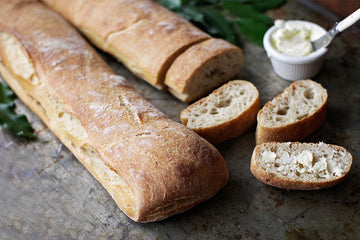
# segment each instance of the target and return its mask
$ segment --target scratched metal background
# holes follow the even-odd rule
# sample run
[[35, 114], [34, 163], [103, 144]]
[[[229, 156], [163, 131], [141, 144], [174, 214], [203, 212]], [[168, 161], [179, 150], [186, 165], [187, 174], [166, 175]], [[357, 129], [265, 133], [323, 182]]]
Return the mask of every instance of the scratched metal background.
[[[359, 167], [360, 143], [360, 29], [352, 28], [335, 40], [321, 72], [314, 79], [328, 89], [329, 97], [328, 113], [325, 124], [314, 134], [305, 140], [313, 142], [322, 141], [341, 145], [347, 148], [354, 156], [354, 162], [350, 175], [343, 183], [330, 189], [315, 191], [287, 191], [266, 186], [256, 180], [249, 171], [250, 156], [255, 145], [254, 140], [255, 127], [236, 139], [216, 146], [227, 161], [230, 171], [230, 180], [223, 190], [212, 199], [199, 205], [187, 212], [156, 223], [144, 224], [134, 223], [122, 213], [104, 189], [42, 123], [37, 117], [18, 101], [18, 111], [26, 113], [39, 135], [39, 139], [35, 141], [27, 141], [17, 138], [5, 131], [0, 131], [0, 239], [295, 239], [360, 239], [360, 171]], [[275, 76], [263, 49], [244, 41], [245, 65], [238, 77], [254, 83], [260, 91], [262, 104], [271, 99], [291, 83]], [[179, 112], [187, 106], [168, 94], [160, 92], [135, 77], [119, 63], [106, 54], [102, 54], [116, 72], [126, 77], [137, 88], [139, 92], [173, 119], [179, 122]], [[302, 19], [316, 22], [329, 29], [337, 17], [312, 5], [307, 0], [295, 1], [289, 0], [286, 5], [269, 13], [273, 18], [294, 19]]]

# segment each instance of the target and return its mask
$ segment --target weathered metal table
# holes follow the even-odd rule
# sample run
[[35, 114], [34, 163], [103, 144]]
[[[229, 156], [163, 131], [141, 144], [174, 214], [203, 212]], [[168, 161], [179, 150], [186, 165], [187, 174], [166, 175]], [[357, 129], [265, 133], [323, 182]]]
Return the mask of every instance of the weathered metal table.
[[[144, 224], [134, 223], [124, 215], [104, 189], [44, 125], [40, 120], [18, 100], [17, 109], [26, 114], [37, 131], [40, 138], [35, 141], [28, 141], [17, 138], [5, 131], [0, 131], [0, 239], [360, 239], [360, 92], [360, 32], [358, 28], [352, 28], [335, 40], [321, 73], [313, 79], [322, 84], [328, 90], [329, 100], [326, 122], [316, 133], [304, 140], [310, 142], [322, 141], [344, 146], [354, 155], [354, 162], [350, 174], [343, 183], [333, 188], [316, 191], [288, 191], [267, 186], [256, 180], [251, 174], [249, 168], [251, 154], [255, 145], [254, 137], [255, 127], [236, 139], [216, 145], [227, 161], [230, 173], [230, 179], [227, 185], [213, 198], [184, 213], [156, 223]], [[245, 42], [243, 47], [246, 59], [244, 67], [238, 77], [253, 82], [259, 89], [262, 104], [271, 99], [291, 83], [281, 79], [275, 75], [263, 48]], [[160, 92], [134, 76], [119, 63], [109, 56], [101, 53], [117, 73], [126, 77], [138, 90], [144, 96], [174, 120], [179, 122], [179, 112], [187, 106], [168, 94]], [[316, 22], [329, 29], [335, 20], [333, 15], [324, 12], [318, 12], [307, 0], [295, 1], [289, 0], [286, 5], [269, 13], [273, 18], [294, 19], [302, 19]]]

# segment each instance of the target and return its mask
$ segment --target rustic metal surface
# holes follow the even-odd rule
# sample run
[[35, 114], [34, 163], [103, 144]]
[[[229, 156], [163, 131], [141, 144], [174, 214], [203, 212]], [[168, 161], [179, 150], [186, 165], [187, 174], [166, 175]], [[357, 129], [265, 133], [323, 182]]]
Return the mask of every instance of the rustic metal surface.
[[[25, 112], [40, 136], [37, 141], [27, 141], [17, 138], [5, 131], [0, 131], [0, 239], [295, 239], [360, 239], [360, 171], [359, 167], [360, 145], [360, 35], [359, 30], [352, 28], [335, 40], [321, 72], [314, 79], [328, 89], [329, 99], [328, 112], [325, 124], [314, 134], [305, 140], [311, 142], [323, 141], [344, 146], [354, 155], [354, 163], [349, 176], [343, 183], [333, 188], [316, 191], [287, 191], [266, 186], [255, 179], [249, 171], [249, 164], [252, 151], [255, 145], [254, 138], [255, 127], [236, 139], [217, 145], [229, 165], [230, 180], [223, 190], [212, 199], [199, 205], [187, 212], [156, 223], [144, 224], [134, 223], [124, 215], [104, 189], [42, 123], [38, 118], [18, 101], [18, 111]], [[259, 89], [262, 104], [271, 99], [290, 84], [275, 75], [263, 49], [250, 43], [244, 43], [246, 62], [238, 77], [253, 82]], [[107, 55], [102, 54], [116, 72], [128, 78], [143, 96], [162, 110], [172, 119], [179, 122], [179, 113], [186, 105], [168, 94], [157, 91], [142, 81], [136, 78], [120, 64]], [[289, 1], [285, 6], [269, 13], [273, 18], [296, 19], [303, 19], [316, 22], [328, 29], [335, 19], [329, 15], [324, 15], [312, 10], [307, 1]]]

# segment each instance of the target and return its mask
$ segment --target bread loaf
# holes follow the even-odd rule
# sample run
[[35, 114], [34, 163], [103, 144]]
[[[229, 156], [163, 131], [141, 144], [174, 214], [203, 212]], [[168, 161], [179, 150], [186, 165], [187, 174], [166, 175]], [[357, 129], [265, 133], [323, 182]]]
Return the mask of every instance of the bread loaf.
[[257, 179], [266, 184], [281, 188], [297, 190], [311, 190], [325, 188], [333, 186], [341, 182], [349, 173], [352, 163], [352, 156], [344, 147], [322, 143], [315, 144], [309, 143], [288, 142], [286, 143], [270, 142], [255, 146], [251, 161], [251, 172]]
[[139, 0], [135, 1], [125, 0], [108, 0], [104, 1], [90, 0], [42, 0], [49, 6], [63, 15], [71, 22], [98, 47], [114, 56], [128, 67], [134, 73], [159, 89], [164, 90], [170, 87], [173, 94], [181, 100], [188, 102], [192, 101], [208, 93], [215, 88], [234, 77], [239, 71], [243, 62], [243, 55], [241, 49], [225, 41], [216, 39], [209, 41], [211, 37], [184, 19], [150, 0]]
[[256, 121], [256, 115], [260, 108], [260, 102], [258, 90], [256, 88], [253, 84], [247, 81], [239, 80], [233, 80], [217, 89], [208, 96], [197, 101], [182, 111], [180, 117], [183, 124], [193, 130], [206, 139], [215, 144], [234, 138], [240, 135], [250, 128]]
[[326, 116], [326, 112], [328, 95], [326, 90], [319, 84], [311, 80], [302, 80], [293, 83], [271, 101], [265, 104], [265, 105], [259, 112], [257, 118], [258, 122], [256, 132], [256, 143], [259, 144], [272, 141], [282, 142], [293, 141], [299, 141], [317, 130], [323, 123]]
[[36, 1], [22, 0], [0, 0], [0, 72], [22, 101], [30, 107], [106, 189], [124, 212], [135, 221], [144, 222], [159, 220], [191, 208], [196, 204], [213, 196], [228, 181], [228, 172], [226, 164], [219, 152], [210, 144], [186, 127], [167, 118], [162, 112], [142, 98], [124, 78], [114, 74], [110, 68], [75, 30], [60, 16]]

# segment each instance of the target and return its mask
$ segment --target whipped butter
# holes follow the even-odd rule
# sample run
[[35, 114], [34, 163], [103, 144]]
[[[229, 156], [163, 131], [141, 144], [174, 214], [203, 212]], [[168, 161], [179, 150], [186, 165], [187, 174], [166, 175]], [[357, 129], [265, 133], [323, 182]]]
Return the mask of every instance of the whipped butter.
[[273, 33], [271, 37], [271, 43], [276, 50], [281, 53], [285, 54], [289, 56], [295, 56], [297, 57], [306, 56], [312, 53], [313, 51], [311, 42], [319, 38], [323, 33], [310, 25], [302, 23], [298, 21], [292, 21], [276, 20], [275, 25], [277, 28]]

